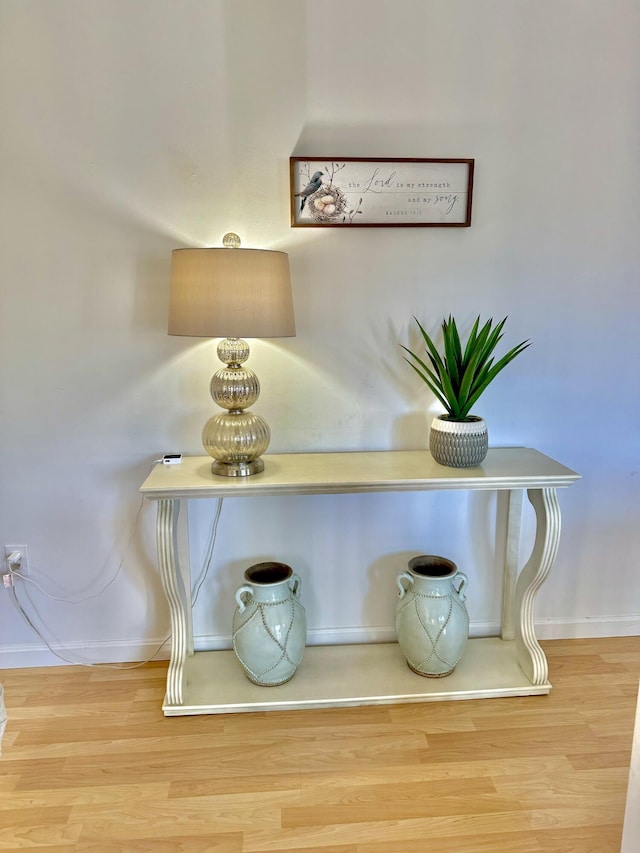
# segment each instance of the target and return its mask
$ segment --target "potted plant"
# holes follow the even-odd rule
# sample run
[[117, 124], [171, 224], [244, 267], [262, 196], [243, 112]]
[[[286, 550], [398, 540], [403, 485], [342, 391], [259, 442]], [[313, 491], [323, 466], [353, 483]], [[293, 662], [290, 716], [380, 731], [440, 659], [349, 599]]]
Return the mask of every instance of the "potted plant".
[[488, 432], [486, 423], [482, 417], [471, 414], [471, 410], [487, 387], [514, 358], [530, 345], [530, 341], [522, 341], [494, 363], [494, 350], [501, 339], [506, 317], [495, 325], [491, 317], [480, 329], [480, 316], [476, 319], [463, 349], [455, 319], [450, 315], [442, 324], [444, 350], [442, 355], [419, 321], [414, 317], [424, 340], [428, 363], [402, 344], [407, 355], [405, 359], [436, 396], [447, 412], [435, 417], [430, 430], [429, 447], [434, 459], [444, 465], [451, 467], [471, 467], [481, 464], [488, 450]]

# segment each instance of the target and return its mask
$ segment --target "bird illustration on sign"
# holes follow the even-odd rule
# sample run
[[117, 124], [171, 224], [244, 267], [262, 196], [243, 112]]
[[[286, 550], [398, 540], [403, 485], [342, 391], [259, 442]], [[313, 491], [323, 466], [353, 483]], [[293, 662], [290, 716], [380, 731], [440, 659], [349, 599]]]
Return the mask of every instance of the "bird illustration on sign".
[[[355, 215], [361, 214], [362, 197], [355, 208], [350, 209], [346, 194], [334, 183], [334, 176], [345, 167], [345, 163], [332, 162], [324, 167], [325, 171], [317, 170], [310, 176], [310, 163], [306, 162], [305, 166], [300, 169], [300, 177], [307, 180], [306, 186], [299, 191], [294, 193], [294, 197], [301, 198], [298, 216], [306, 209], [312, 220], [319, 224], [329, 224], [339, 222], [343, 224], [351, 224]], [[328, 179], [323, 182], [323, 175]]]
[[301, 197], [302, 199], [300, 206], [300, 212], [302, 212], [308, 197], [314, 194], [322, 186], [322, 177], [324, 173], [321, 171], [316, 171], [305, 188], [299, 192], [293, 194], [297, 197]]

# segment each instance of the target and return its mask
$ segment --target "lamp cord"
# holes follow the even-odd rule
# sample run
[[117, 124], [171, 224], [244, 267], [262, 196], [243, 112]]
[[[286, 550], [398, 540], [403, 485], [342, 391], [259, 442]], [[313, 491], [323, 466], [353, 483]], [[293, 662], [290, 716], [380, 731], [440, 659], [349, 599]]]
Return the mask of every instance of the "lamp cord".
[[[144, 503], [143, 497], [135, 515], [131, 531], [123, 555], [113, 576], [100, 591], [77, 599], [67, 599], [52, 595], [33, 579], [22, 574], [9, 565], [9, 573], [12, 579], [12, 585], [8, 588], [12, 604], [22, 618], [55, 656], [69, 664], [124, 670], [138, 668], [154, 660], [164, 646], [171, 638], [171, 633], [161, 642], [151, 657], [139, 663], [123, 666], [106, 663], [69, 659], [55, 649], [30, 617], [18, 597], [14, 581], [17, 578], [34, 586], [49, 599], [67, 604], [77, 604], [100, 597], [117, 579], [128, 556], [131, 544], [138, 529], [139, 520]], [[202, 568], [191, 599], [191, 607], [195, 606], [200, 590], [206, 579], [211, 565], [217, 533], [218, 524], [222, 509], [223, 499], [219, 498], [216, 512], [212, 523]], [[47, 626], [25, 585], [25, 593], [31, 607], [38, 619], [52, 635], [51, 629]], [[163, 459], [157, 459], [152, 463], [151, 470]], [[62, 642], [54, 636], [60, 647]]]
[[41, 594], [54, 601], [71, 604], [79, 604], [89, 600], [97, 598], [104, 594], [113, 584], [119, 576], [130, 549], [131, 544], [138, 527], [138, 521], [144, 505], [144, 497], [143, 497], [135, 515], [132, 529], [125, 548], [124, 553], [113, 576], [99, 592], [89, 594], [85, 596], [75, 599], [69, 599], [56, 596], [48, 592], [36, 581], [32, 578], [24, 575], [18, 570], [9, 565], [9, 572], [14, 579], [19, 578], [20, 580], [37, 588]]
[[200, 590], [208, 574], [213, 554], [214, 546], [217, 534], [217, 530], [222, 508], [223, 498], [219, 498], [216, 513], [210, 531], [209, 540], [203, 563], [203, 568], [200, 577], [196, 583], [195, 590], [192, 594], [192, 601], [191, 606], [194, 607], [197, 601]]

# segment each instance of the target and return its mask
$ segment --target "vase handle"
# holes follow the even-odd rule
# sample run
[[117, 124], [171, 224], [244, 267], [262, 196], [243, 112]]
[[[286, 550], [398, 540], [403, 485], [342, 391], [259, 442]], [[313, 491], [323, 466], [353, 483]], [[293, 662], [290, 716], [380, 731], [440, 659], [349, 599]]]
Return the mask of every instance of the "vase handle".
[[300, 596], [301, 585], [302, 583], [300, 576], [295, 573], [293, 573], [288, 583], [290, 589], [292, 593], [295, 598], [299, 598]]
[[464, 590], [468, 583], [468, 579], [466, 574], [459, 571], [456, 576], [455, 580], [460, 578], [460, 584], [457, 589], [454, 589], [462, 601], [465, 601], [465, 597]]
[[253, 596], [253, 588], [248, 585], [243, 585], [236, 590], [235, 597], [238, 607], [240, 613], [243, 613], [246, 608], [247, 604], [242, 597], [245, 595]]
[[[399, 589], [399, 597], [402, 599], [407, 592], [409, 587], [413, 585], [413, 579], [412, 575], [408, 572], [405, 571], [398, 574], [396, 580], [397, 585]], [[406, 580], [409, 582], [409, 586], [405, 586], [401, 581]]]

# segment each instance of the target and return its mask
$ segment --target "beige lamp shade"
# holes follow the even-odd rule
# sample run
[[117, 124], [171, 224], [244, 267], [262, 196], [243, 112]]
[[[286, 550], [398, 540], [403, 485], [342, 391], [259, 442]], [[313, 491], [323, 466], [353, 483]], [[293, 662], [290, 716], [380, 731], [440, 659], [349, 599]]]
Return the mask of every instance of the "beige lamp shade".
[[172, 335], [233, 338], [255, 337], [259, 338], [295, 336], [295, 328], [288, 257], [284, 252], [266, 250], [235, 248], [188, 248], [173, 250], [168, 333]]

